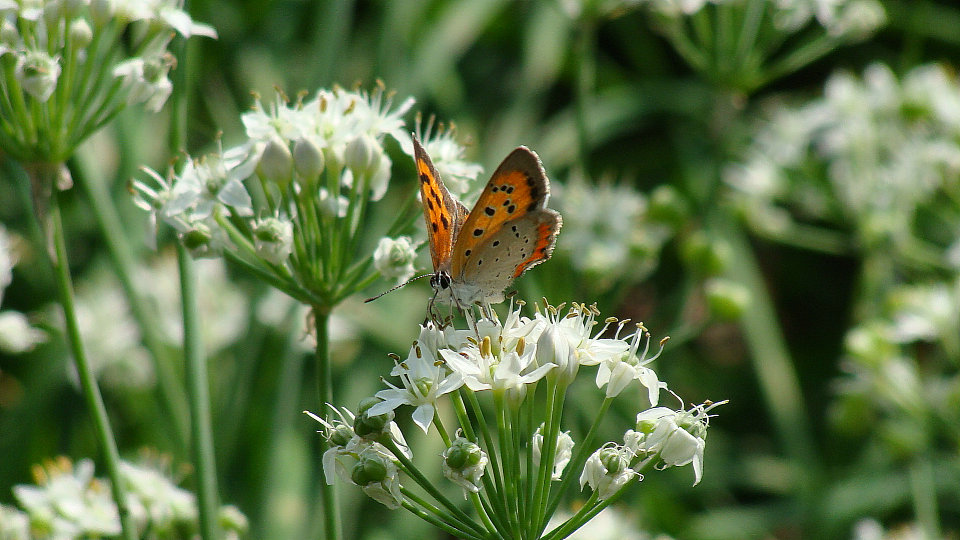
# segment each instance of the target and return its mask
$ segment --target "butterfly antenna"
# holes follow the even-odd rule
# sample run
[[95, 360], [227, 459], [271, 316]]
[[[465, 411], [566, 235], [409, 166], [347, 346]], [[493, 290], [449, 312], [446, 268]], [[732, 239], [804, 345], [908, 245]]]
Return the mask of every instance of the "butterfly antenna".
[[387, 290], [373, 297], [369, 298], [363, 301], [366, 303], [376, 300], [383, 296], [400, 288], [412, 282], [422, 278], [431, 276], [434, 274], [430, 273], [429, 274], [425, 274], [414, 277]]

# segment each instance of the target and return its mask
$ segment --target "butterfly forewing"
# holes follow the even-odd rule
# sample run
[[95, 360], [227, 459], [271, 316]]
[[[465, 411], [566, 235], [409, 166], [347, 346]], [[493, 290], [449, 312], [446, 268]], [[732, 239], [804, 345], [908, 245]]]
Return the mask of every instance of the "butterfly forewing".
[[531, 213], [543, 210], [549, 193], [549, 186], [542, 166], [536, 154], [524, 147], [519, 147], [506, 157], [494, 173], [455, 238], [451, 256], [451, 274], [455, 279], [463, 276], [467, 268], [474, 266], [471, 260], [482, 245], [493, 248], [493, 237], [499, 234], [505, 225], [521, 219]]
[[449, 264], [454, 243], [461, 225], [466, 217], [467, 211], [465, 207], [453, 198], [443, 184], [431, 160], [417, 139], [413, 137], [416, 165], [419, 178], [421, 196], [433, 267], [436, 272]]

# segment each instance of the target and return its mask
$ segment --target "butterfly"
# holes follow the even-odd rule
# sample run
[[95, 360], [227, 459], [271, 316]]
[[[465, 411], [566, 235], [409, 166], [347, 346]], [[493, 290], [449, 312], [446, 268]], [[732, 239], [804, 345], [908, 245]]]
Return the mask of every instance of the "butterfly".
[[492, 175], [473, 208], [469, 210], [449, 193], [424, 148], [414, 135], [415, 160], [434, 273], [430, 281], [435, 293], [430, 305], [432, 310], [434, 300], [453, 303], [460, 308], [478, 303], [489, 304], [503, 302], [503, 290], [530, 268], [550, 259], [562, 222], [560, 213], [546, 207], [549, 196], [549, 183], [538, 155], [522, 145], [507, 156]]

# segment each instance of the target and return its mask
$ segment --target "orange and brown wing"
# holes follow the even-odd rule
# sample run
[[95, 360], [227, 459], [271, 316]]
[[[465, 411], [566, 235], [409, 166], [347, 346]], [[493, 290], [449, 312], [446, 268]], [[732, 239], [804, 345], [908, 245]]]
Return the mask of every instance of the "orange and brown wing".
[[444, 185], [432, 162], [414, 134], [413, 139], [415, 154], [415, 161], [419, 179], [421, 198], [434, 272], [449, 266], [452, 249], [459, 229], [467, 212], [464, 206], [452, 197]]
[[480, 246], [499, 232], [505, 224], [522, 218], [530, 213], [544, 209], [549, 195], [549, 184], [540, 160], [534, 152], [521, 146], [508, 155], [493, 174], [457, 235], [452, 249], [451, 266], [451, 274], [456, 279], [461, 277], [470, 260]]

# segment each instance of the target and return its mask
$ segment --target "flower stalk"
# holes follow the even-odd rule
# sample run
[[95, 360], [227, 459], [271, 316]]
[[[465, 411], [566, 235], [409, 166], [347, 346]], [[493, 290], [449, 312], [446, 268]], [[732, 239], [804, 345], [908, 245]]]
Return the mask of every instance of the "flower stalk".
[[52, 264], [54, 268], [58, 291], [66, 325], [67, 339], [78, 372], [82, 394], [93, 417], [95, 433], [104, 458], [110, 483], [112, 496], [119, 514], [124, 540], [134, 540], [136, 535], [127, 504], [126, 491], [121, 478], [119, 454], [104, 403], [91, 368], [85, 353], [76, 314], [72, 282], [66, 248], [65, 234], [59, 206], [59, 194], [55, 191], [50, 198], [50, 230], [53, 253]]

